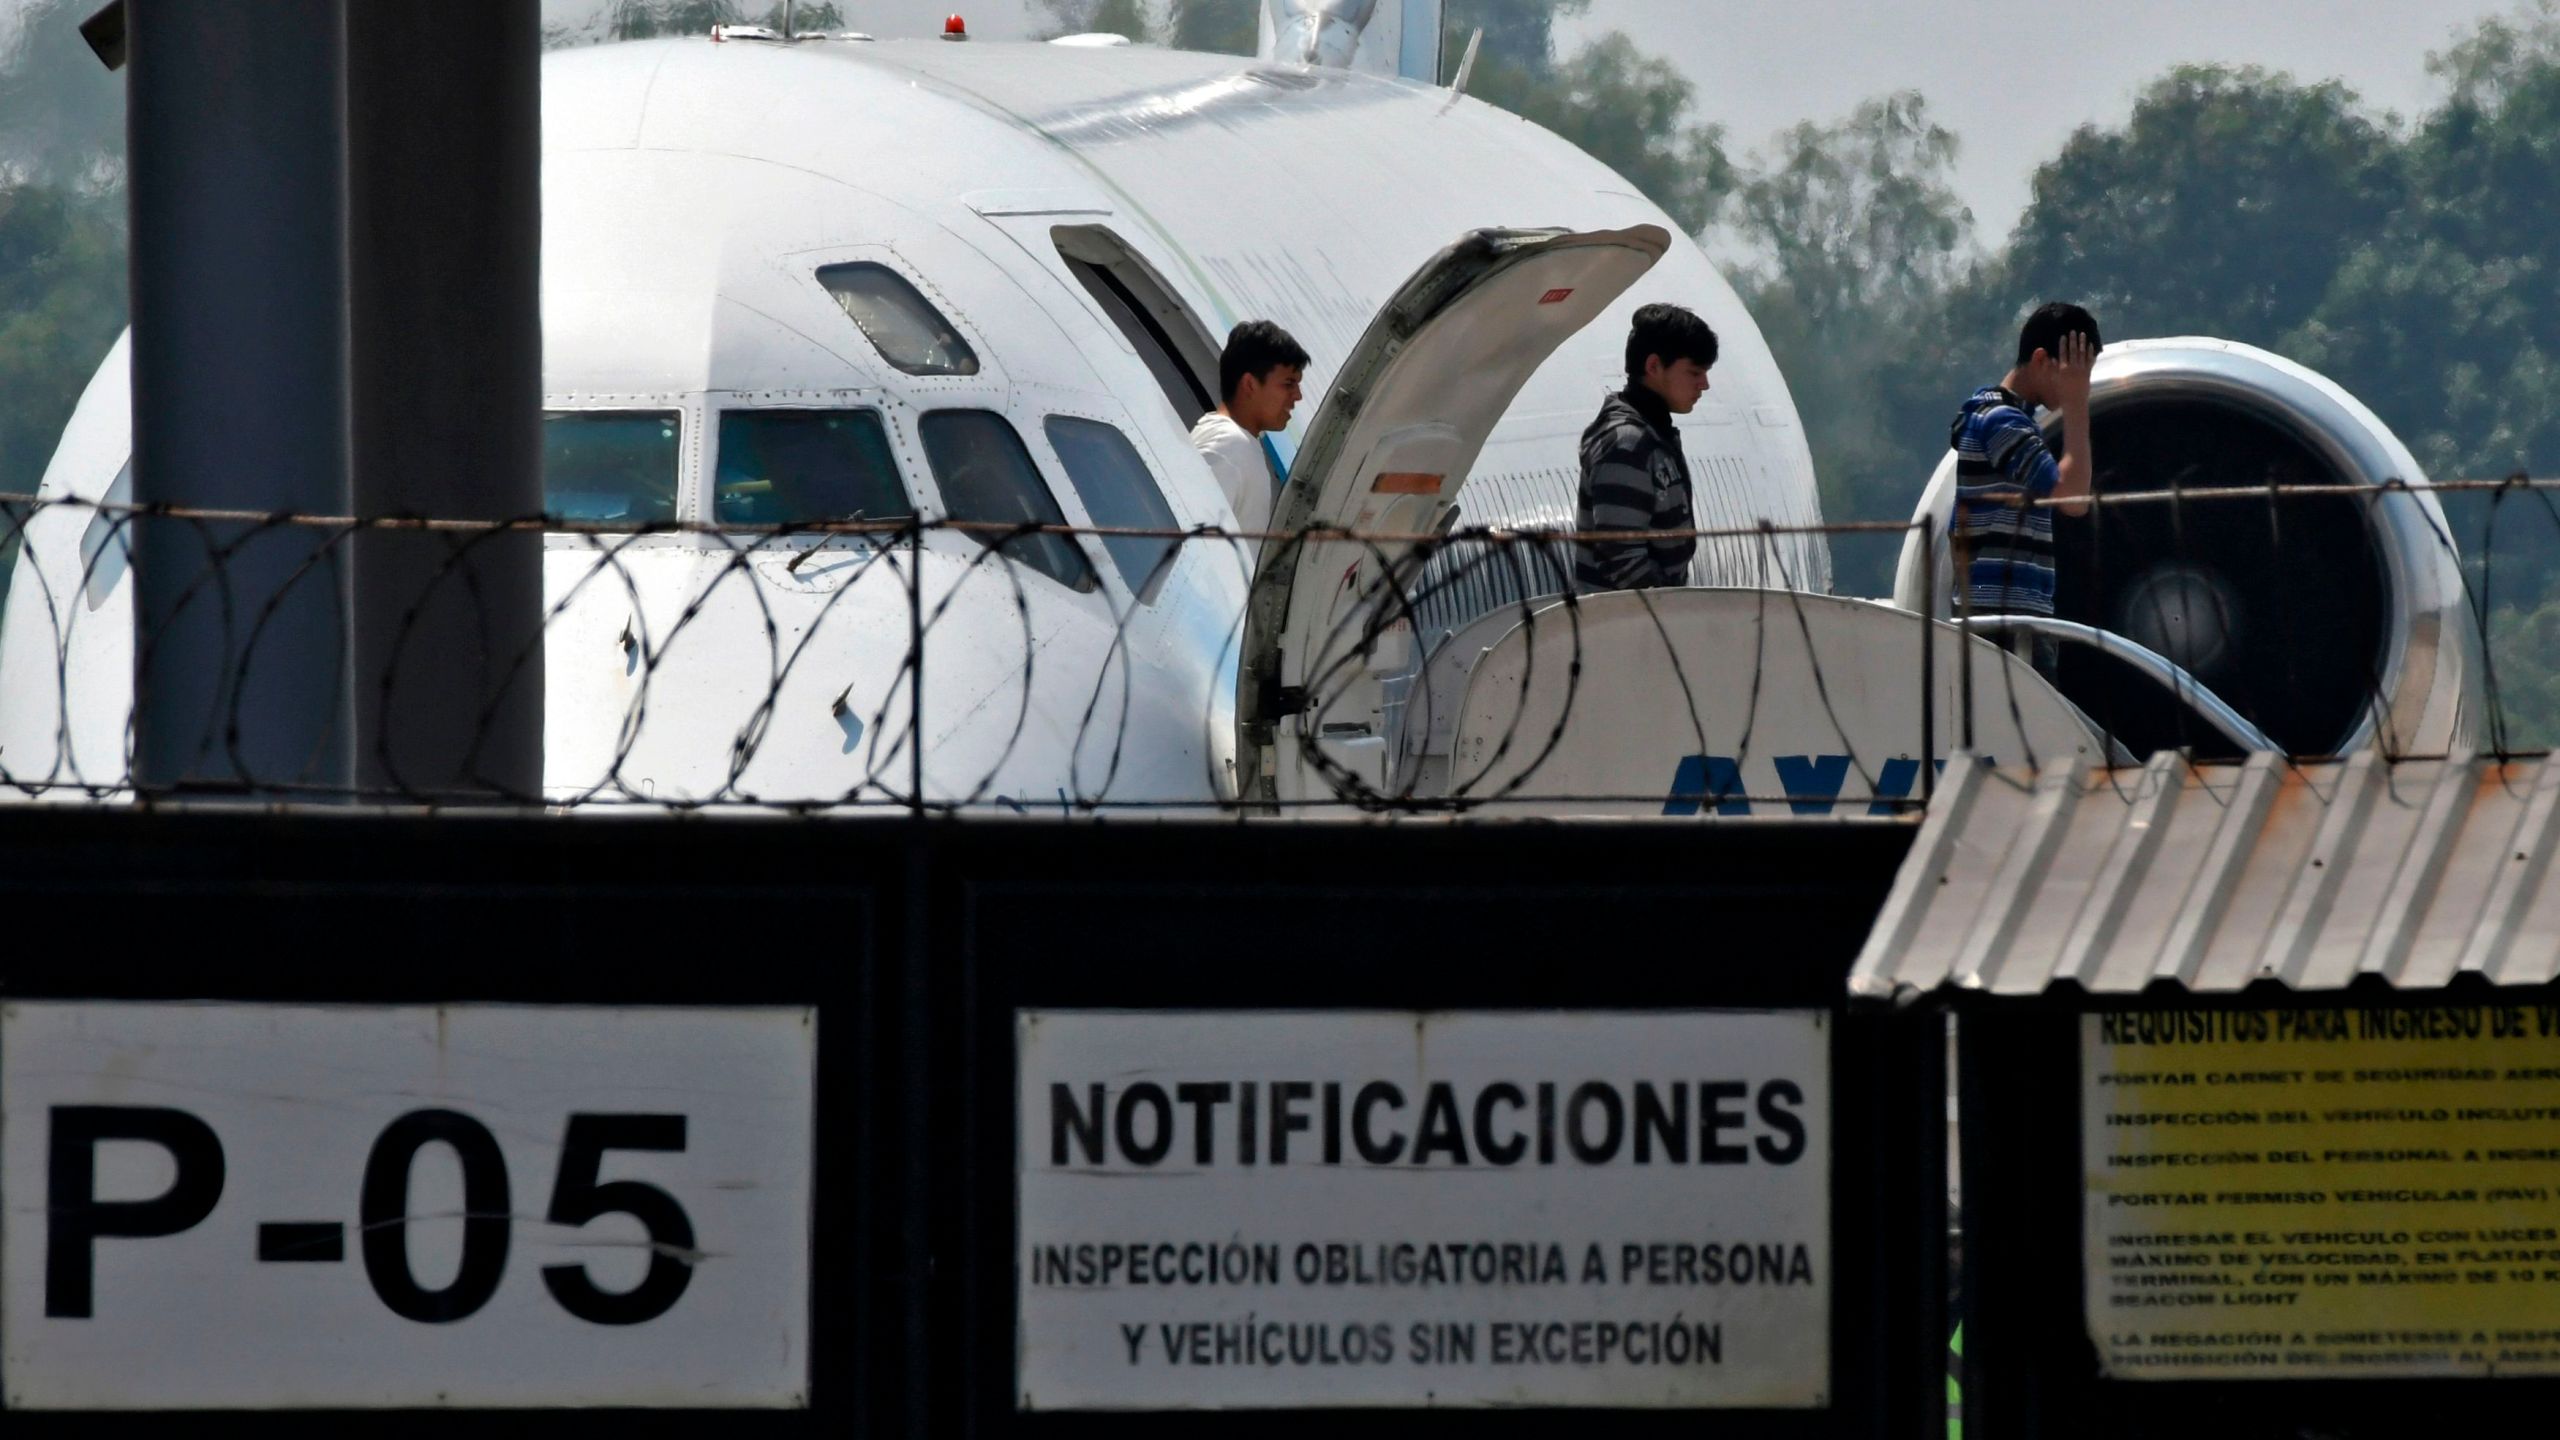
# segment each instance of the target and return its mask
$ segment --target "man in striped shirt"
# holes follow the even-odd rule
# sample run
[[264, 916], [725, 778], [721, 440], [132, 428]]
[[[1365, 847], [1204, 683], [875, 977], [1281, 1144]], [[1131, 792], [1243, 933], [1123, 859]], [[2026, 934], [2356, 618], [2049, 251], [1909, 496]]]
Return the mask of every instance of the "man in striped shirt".
[[[1654, 303], [1636, 311], [1625, 350], [1628, 385], [1610, 396], [1582, 437], [1577, 527], [1581, 531], [1686, 531], [1694, 528], [1690, 478], [1674, 416], [1691, 412], [1709, 387], [1708, 371], [1718, 357], [1718, 339], [1704, 319], [1679, 306]], [[1686, 585], [1696, 544], [1692, 535], [1670, 538], [1587, 541], [1576, 546], [1575, 581], [1579, 593]]]
[[[1950, 428], [1950, 442], [1957, 458], [1957, 492], [1950, 534], [1957, 559], [1956, 575], [1972, 613], [2050, 616], [2055, 612], [2054, 508], [2076, 516], [2086, 512], [2093, 478], [2088, 420], [2090, 369], [2102, 345], [2097, 323], [2084, 308], [2050, 302], [2031, 314], [2020, 333], [2016, 364], [1997, 385], [1977, 391], [1965, 401]], [[2014, 635], [2011, 648], [2050, 680], [2055, 674], [2059, 646], [2051, 636]], [[2033, 416], [2039, 406], [2058, 413], [2064, 451], [2057, 462]], [[2051, 498], [2057, 506], [2033, 504]]]

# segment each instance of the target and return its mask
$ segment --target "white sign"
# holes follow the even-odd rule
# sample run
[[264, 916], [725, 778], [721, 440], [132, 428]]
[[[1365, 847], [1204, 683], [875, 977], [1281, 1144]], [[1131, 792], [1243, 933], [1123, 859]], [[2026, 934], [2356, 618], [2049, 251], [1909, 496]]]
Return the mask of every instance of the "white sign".
[[807, 1398], [815, 1012], [809, 1010], [18, 1002], [0, 1007], [0, 1376], [9, 1407], [65, 1409], [435, 1406], [802, 1406]]
[[1021, 1409], [1395, 1406], [1818, 1407], [1828, 1403], [1831, 1274], [1828, 1038], [1820, 1012], [1554, 1013], [1245, 1013], [1038, 1011], [1018, 1015], [1018, 1405]]

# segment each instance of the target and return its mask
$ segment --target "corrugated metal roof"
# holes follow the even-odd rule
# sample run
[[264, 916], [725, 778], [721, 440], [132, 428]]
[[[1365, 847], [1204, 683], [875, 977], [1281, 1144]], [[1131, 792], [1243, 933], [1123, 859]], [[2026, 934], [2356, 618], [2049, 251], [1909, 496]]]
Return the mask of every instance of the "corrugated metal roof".
[[2300, 990], [2334, 990], [2374, 973], [2400, 989], [2432, 989], [2468, 972], [2502, 985], [2545, 985], [2560, 975], [2560, 759], [2387, 760], [2369, 751], [2343, 761], [2300, 763], [2263, 753], [2238, 764], [2194, 765], [2165, 754], [2139, 770], [2104, 770], [2059, 760], [2034, 773], [1996, 770], [1964, 755], [1952, 760], [1850, 982], [1853, 994], [1872, 998], [1949, 986], [2000, 994], [2032, 994], [2064, 982], [2102, 993], [2133, 993], [2164, 979], [2193, 992], [2229, 992], [2266, 979]]

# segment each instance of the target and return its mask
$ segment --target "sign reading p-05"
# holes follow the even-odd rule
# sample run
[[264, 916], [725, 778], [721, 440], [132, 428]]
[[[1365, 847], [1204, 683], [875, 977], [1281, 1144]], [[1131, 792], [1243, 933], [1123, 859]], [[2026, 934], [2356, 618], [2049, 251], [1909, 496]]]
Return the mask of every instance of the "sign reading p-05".
[[814, 1013], [797, 1009], [671, 1011], [484, 1006], [370, 1008], [17, 1003], [0, 1011], [0, 1205], [23, 1221], [0, 1231], [0, 1391], [13, 1408], [145, 1408], [316, 1406], [787, 1406], [806, 1402]]
[[[506, 1271], [515, 1217], [505, 1155], [491, 1131], [477, 1119], [448, 1108], [405, 1113], [381, 1132], [366, 1159], [357, 1211], [363, 1272], [374, 1293], [396, 1316], [423, 1323], [451, 1323], [475, 1315], [493, 1298]], [[227, 1181], [224, 1149], [212, 1127], [189, 1110], [157, 1107], [69, 1105], [50, 1109], [44, 1314], [53, 1319], [88, 1319], [94, 1314], [94, 1248], [102, 1237], [151, 1238], [180, 1234], [208, 1219]], [[571, 1114], [546, 1220], [570, 1228], [618, 1211], [638, 1219], [646, 1230], [647, 1270], [638, 1285], [617, 1292], [597, 1286], [584, 1263], [545, 1265], [539, 1273], [553, 1298], [572, 1315], [597, 1324], [628, 1325], [656, 1319], [684, 1295], [698, 1259], [692, 1222], [680, 1202], [656, 1185], [634, 1179], [598, 1183], [606, 1150], [681, 1152], [687, 1147], [684, 1114]], [[460, 1165], [462, 1188], [460, 1261], [450, 1281], [432, 1289], [421, 1284], [410, 1261], [408, 1233], [413, 1171], [419, 1152], [434, 1142], [447, 1145]], [[97, 1149], [118, 1141], [159, 1146], [175, 1165], [170, 1188], [150, 1200], [101, 1200], [95, 1190]], [[265, 1221], [256, 1225], [259, 1262], [338, 1262], [345, 1258], [345, 1227], [337, 1221]]]

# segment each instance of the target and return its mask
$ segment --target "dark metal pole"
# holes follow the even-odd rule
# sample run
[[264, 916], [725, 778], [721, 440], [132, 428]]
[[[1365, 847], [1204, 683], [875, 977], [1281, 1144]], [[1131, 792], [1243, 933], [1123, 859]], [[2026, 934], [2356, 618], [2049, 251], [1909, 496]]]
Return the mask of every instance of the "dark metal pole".
[[1958, 622], [1957, 660], [1960, 692], [1959, 748], [1967, 753], [1974, 750], [1974, 658], [1971, 648], [1975, 637], [1969, 625], [1971, 616], [1970, 591], [1971, 562], [1966, 546], [1956, 542], [1954, 522], [1955, 512], [1950, 510], [1951, 582], [1954, 587], [1954, 612]]
[[908, 534], [910, 628], [909, 678], [910, 720], [910, 814], [921, 816], [925, 811], [925, 714], [923, 706], [924, 663], [925, 656], [922, 587], [923, 516], [917, 516], [911, 523]]
[[[1921, 710], [1921, 741], [1919, 785], [1924, 804], [1933, 799], [1937, 761], [1934, 754], [1936, 734], [1935, 697], [1935, 587], [1937, 580], [1934, 516], [1924, 516], [1919, 523], [1920, 550]], [[1959, 646], [1959, 664], [1966, 661]]]
[[[335, 0], [134, 0], [127, 15], [134, 496], [140, 504], [347, 514], [340, 9]], [[342, 535], [310, 526], [145, 518], [136, 523], [137, 644], [134, 776], [146, 792], [190, 785], [282, 795], [288, 785], [342, 792], [350, 781]]]
[[[346, 9], [351, 460], [357, 516], [515, 521], [542, 511], [541, 446], [539, 7], [536, 0], [482, 0], [462, 15], [446, 0], [364, 0]], [[356, 537], [353, 590], [355, 777], [368, 794], [446, 800], [538, 797], [543, 773], [542, 536], [372, 529]]]

